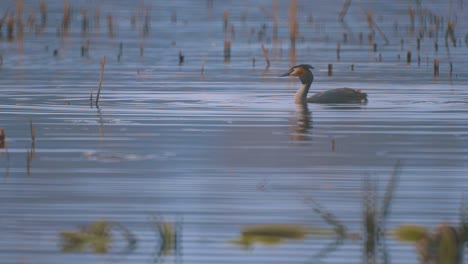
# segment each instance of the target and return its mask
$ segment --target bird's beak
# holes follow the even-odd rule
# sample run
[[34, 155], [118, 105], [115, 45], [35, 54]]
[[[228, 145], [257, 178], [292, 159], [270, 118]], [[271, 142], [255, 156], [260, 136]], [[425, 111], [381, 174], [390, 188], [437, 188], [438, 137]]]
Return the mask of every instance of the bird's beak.
[[285, 73], [278, 76], [279, 77], [285, 77], [290, 75], [291, 71], [289, 71]]

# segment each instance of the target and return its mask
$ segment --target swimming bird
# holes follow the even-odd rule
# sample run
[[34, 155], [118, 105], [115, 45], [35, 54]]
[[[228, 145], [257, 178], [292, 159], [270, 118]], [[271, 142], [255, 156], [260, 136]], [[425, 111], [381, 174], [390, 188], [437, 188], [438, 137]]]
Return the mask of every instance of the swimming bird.
[[294, 100], [296, 104], [316, 103], [323, 104], [338, 104], [345, 103], [364, 104], [368, 102], [367, 98], [367, 94], [360, 91], [360, 90], [349, 88], [341, 88], [333, 89], [322, 92], [317, 93], [308, 98], [307, 97], [308, 92], [311, 85], [313, 81], [314, 77], [311, 71], [314, 68], [308, 64], [301, 64], [292, 67], [289, 71], [279, 76], [279, 77], [292, 76], [299, 77], [302, 83], [301, 88], [296, 92]]

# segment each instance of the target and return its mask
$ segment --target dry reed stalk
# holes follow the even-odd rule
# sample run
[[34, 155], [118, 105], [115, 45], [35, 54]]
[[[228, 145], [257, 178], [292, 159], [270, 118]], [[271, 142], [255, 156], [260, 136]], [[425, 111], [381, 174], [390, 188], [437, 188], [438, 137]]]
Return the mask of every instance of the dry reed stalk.
[[205, 62], [205, 58], [203, 58], [201, 68], [201, 75], [202, 81], [204, 78], [204, 70]]
[[150, 17], [149, 13], [150, 14], [149, 10], [146, 10], [145, 15], [143, 29], [143, 36], [146, 37], [149, 35], [150, 27]]
[[30, 121], [30, 125], [31, 141], [31, 147], [27, 152], [27, 174], [28, 176], [31, 175], [31, 167], [32, 161], [35, 155], [35, 144], [36, 132], [36, 128], [33, 124], [31, 119]]
[[339, 42], [338, 41], [336, 49], [337, 57], [337, 61], [340, 61], [340, 55], [341, 43]]
[[90, 107], [93, 108], [93, 91], [91, 88], [90, 93]]
[[30, 176], [31, 174], [31, 170], [32, 160], [34, 156], [34, 154], [32, 150], [31, 149], [27, 151], [27, 165], [26, 163], [27, 175]]
[[123, 44], [121, 41], [119, 44], [119, 51], [117, 56], [117, 60], [119, 63], [123, 54]]
[[102, 60], [101, 61], [100, 76], [99, 81], [98, 90], [96, 98], [96, 104], [95, 102], [96, 107], [98, 107], [99, 97], [100, 99], [100, 94], [102, 86], [103, 77], [106, 61], [106, 56], [103, 56]]
[[273, 3], [273, 40], [276, 41], [278, 40], [278, 0], [274, 0]]
[[13, 17], [9, 16], [10, 17], [6, 18], [7, 30], [7, 39], [11, 41], [12, 39], [13, 41], [14, 36], [13, 31], [14, 33], [14, 27], [15, 21]]
[[296, 57], [296, 50], [295, 46], [292, 46], [289, 53], [290, 65], [293, 66], [297, 64]]
[[87, 33], [89, 29], [89, 21], [86, 8], [81, 10], [82, 22], [82, 34], [84, 37]]
[[41, 26], [42, 28], [46, 26], [47, 20], [47, 4], [45, 0], [41, 0], [40, 2], [40, 6], [41, 22]]
[[291, 46], [295, 47], [296, 40], [298, 36], [298, 32], [297, 15], [297, 0], [290, 0], [289, 13], [289, 24], [290, 38]]
[[144, 45], [145, 44], [141, 43], [139, 48], [140, 50], [140, 57], [143, 57], [144, 55]]
[[179, 65], [185, 64], [184, 63], [184, 56], [181, 49], [179, 51]]
[[263, 43], [261, 46], [265, 60], [267, 64], [267, 68], [271, 67], [270, 66], [270, 61], [268, 55], [268, 51], [265, 47]]
[[16, 0], [16, 14], [17, 32], [17, 37], [20, 41], [23, 37], [24, 29], [23, 15], [24, 5], [23, 0]]
[[71, 6], [68, 1], [69, 0], [64, 0], [63, 3], [63, 15], [62, 24], [62, 28], [65, 34], [69, 33], [68, 32], [71, 21]]
[[231, 35], [230, 36], [232, 40], [235, 40], [236, 34], [235, 26], [233, 25], [231, 25], [231, 32], [230, 30]]
[[413, 8], [409, 7], [408, 8], [408, 12], [410, 19], [410, 33], [413, 34], [415, 30], [415, 10]]
[[94, 16], [93, 14], [94, 18], [93, 20], [94, 26], [95, 28], [99, 28], [100, 26], [100, 7], [98, 6], [96, 6], [94, 10]]
[[273, 57], [278, 57], [279, 55], [279, 50], [278, 27], [279, 22], [278, 13], [278, 0], [273, 0]]
[[137, 16], [135, 13], [132, 13], [130, 21], [131, 23], [131, 28], [133, 31], [136, 30]]
[[332, 64], [328, 64], [328, 75], [329, 77], [333, 75], [333, 65]]
[[113, 28], [114, 28], [113, 22], [113, 18], [111, 13], [110, 12], [107, 16], [108, 32], [109, 37], [113, 38], [114, 34]]
[[453, 47], [456, 47], [456, 39], [454, 34], [455, 24], [456, 26], [455, 22], [449, 22], [448, 21], [447, 28], [445, 36], [446, 44], [449, 37], [450, 39]]
[[223, 31], [226, 37], [228, 27], [229, 19], [229, 15], [228, 11], [225, 10], [223, 13]]
[[224, 42], [224, 62], [230, 62], [231, 54], [231, 41], [227, 39]]
[[30, 125], [31, 139], [33, 146], [35, 145], [36, 132], [36, 128], [33, 124], [31, 119], [30, 121]]
[[0, 128], [0, 148], [5, 148], [6, 144], [6, 137], [5, 130], [2, 128]]
[[351, 3], [351, 0], [346, 0], [344, 4], [343, 5], [342, 10], [340, 12], [339, 17], [339, 21], [342, 22], [343, 22], [345, 16]]
[[439, 75], [439, 61], [438, 59], [434, 59], [433, 63], [434, 63], [434, 76], [436, 79]]
[[89, 57], [89, 53], [90, 39], [88, 38], [86, 42], [81, 47], [81, 56], [84, 57], [88, 58]]
[[410, 64], [411, 62], [411, 51], [408, 50], [407, 53], [407, 57], [406, 55], [407, 60], [407, 64]]

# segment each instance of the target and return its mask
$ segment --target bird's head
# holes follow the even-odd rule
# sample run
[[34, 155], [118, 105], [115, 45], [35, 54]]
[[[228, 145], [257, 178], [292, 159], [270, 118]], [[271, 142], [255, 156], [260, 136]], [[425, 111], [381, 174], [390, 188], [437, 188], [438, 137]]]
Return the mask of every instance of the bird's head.
[[297, 65], [290, 68], [288, 72], [285, 73], [278, 76], [279, 77], [292, 76], [301, 77], [311, 72], [310, 69], [314, 69], [311, 65], [307, 64], [299, 64], [301, 65]]

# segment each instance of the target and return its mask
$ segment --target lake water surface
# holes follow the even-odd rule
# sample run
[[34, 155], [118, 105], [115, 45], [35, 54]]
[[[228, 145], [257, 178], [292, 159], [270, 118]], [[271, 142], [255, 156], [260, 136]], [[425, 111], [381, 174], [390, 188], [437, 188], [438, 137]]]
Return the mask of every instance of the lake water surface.
[[[422, 9], [446, 17], [458, 18], [455, 32], [460, 46], [445, 48], [445, 30], [441, 29], [437, 38], [424, 35], [419, 52], [415, 34], [410, 33], [408, 6], [418, 10], [414, 2], [352, 1], [345, 19], [348, 31], [336, 20], [344, 1], [298, 1], [299, 38], [296, 43], [296, 56], [291, 56], [288, 23], [289, 1], [279, 1], [278, 39], [273, 40], [273, 1], [71, 1], [72, 13], [69, 32], [58, 36], [65, 2], [48, 0], [47, 24], [42, 27], [25, 25], [23, 40], [15, 30], [14, 39], [8, 40], [5, 25], [0, 43], [0, 127], [5, 130], [7, 146], [0, 151], [0, 263], [11, 263], [419, 263], [415, 244], [401, 242], [392, 235], [392, 230], [408, 224], [434, 229], [444, 223], [454, 227], [460, 224], [460, 211], [468, 185], [468, 106], [466, 26], [466, 11], [460, 2], [433, 4], [422, 3]], [[300, 84], [299, 80], [275, 77], [297, 63], [310, 63], [316, 68], [312, 92], [339, 87], [359, 88], [369, 94], [368, 105], [294, 105], [293, 96]], [[62, 232], [75, 231], [103, 219], [112, 223], [110, 248], [106, 254], [94, 254], [92, 247], [72, 252], [63, 249]], [[244, 245], [235, 241], [249, 225], [285, 224], [322, 230], [299, 239]], [[366, 221], [363, 213], [367, 208], [390, 209], [384, 220], [379, 218], [384, 236], [371, 258], [365, 241]], [[372, 10], [376, 23], [389, 39], [389, 44], [376, 29], [377, 51], [366, 42], [370, 30], [363, 10]], [[169, 249], [162, 250], [158, 230], [162, 223], [170, 223], [174, 237]], [[35, 16], [35, 23], [40, 24], [39, 1], [24, 1], [23, 20]], [[99, 105], [90, 104], [90, 92], [96, 100], [101, 58], [107, 56]], [[356, 237], [339, 237], [325, 212], [329, 214]], [[9, 10], [13, 16], [18, 8], [12, 0], [0, 3], [0, 14]], [[232, 40], [230, 62], [224, 59], [224, 39]], [[86, 33], [82, 31], [83, 13], [79, 10], [87, 10], [90, 25]], [[390, 204], [385, 202], [387, 185], [396, 183]], [[336, 43], [343, 41], [343, 32], [348, 32], [348, 43], [341, 43], [340, 60], [336, 57]], [[271, 66], [266, 68], [261, 43], [269, 50]], [[433, 59], [440, 59], [440, 76], [434, 78]], [[106, 16], [113, 15], [113, 36], [109, 36]], [[228, 31], [223, 33], [223, 14], [229, 12]], [[89, 41], [89, 54], [81, 54], [81, 47]], [[149, 30], [145, 37], [144, 29], [146, 15], [149, 19]], [[327, 76], [327, 64], [333, 64], [333, 76]], [[406, 63], [407, 50], [412, 51], [412, 63]], [[416, 17], [416, 31], [425, 25]], [[179, 51], [184, 54], [184, 63], [179, 65]], [[92, 18], [98, 6], [101, 19]], [[31, 123], [35, 130], [35, 140], [31, 140]], [[363, 44], [359, 43], [359, 32], [364, 34]], [[436, 40], [439, 44], [438, 52], [433, 48]]]

